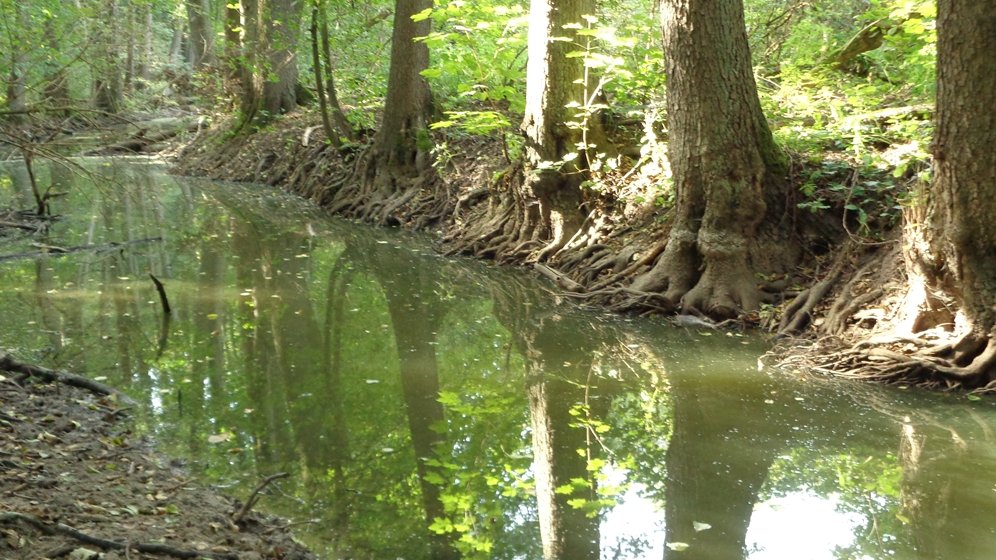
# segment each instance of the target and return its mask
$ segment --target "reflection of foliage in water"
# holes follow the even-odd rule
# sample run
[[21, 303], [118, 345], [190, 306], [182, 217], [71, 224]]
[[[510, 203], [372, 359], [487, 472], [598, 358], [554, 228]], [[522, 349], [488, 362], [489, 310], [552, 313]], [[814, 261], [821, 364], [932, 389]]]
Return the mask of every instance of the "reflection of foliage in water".
[[823, 451], [797, 448], [789, 451], [775, 461], [769, 470], [769, 475], [758, 501], [785, 496], [802, 491], [836, 502], [836, 510], [843, 514], [855, 514], [863, 521], [855, 532], [856, 539], [852, 545], [837, 550], [836, 557], [841, 559], [875, 557], [893, 557], [898, 549], [905, 549], [910, 543], [897, 542], [905, 533], [901, 526], [910, 520], [902, 520], [900, 495], [903, 472], [895, 454], [880, 455], [875, 449], [854, 450], [849, 453], [829, 454]]
[[[750, 371], [753, 350], [739, 337], [680, 331], [575, 312], [519, 276], [431, 256], [400, 243], [395, 235], [328, 222], [303, 202], [255, 189], [183, 182], [163, 190], [164, 176], [120, 165], [105, 168], [126, 191], [86, 191], [83, 184], [55, 202], [69, 215], [51, 231], [52, 244], [103, 243], [163, 235], [166, 241], [109, 253], [9, 262], [0, 267], [0, 312], [5, 319], [0, 344], [25, 358], [107, 379], [146, 403], [151, 413], [139, 422], [174, 453], [193, 458], [192, 468], [244, 497], [261, 477], [283, 469], [293, 474], [263, 504], [300, 520], [319, 519], [301, 530], [330, 556], [427, 558], [434, 538], [441, 535], [467, 558], [536, 558], [540, 547], [533, 434], [537, 414], [556, 416], [572, 452], [584, 454], [579, 468], [554, 497], [596, 523], [566, 528], [576, 534], [594, 531], [605, 557], [636, 558], [661, 545], [658, 535], [596, 534], [631, 492], [649, 498], [660, 512], [688, 510], [715, 526], [701, 535], [717, 541], [724, 522], [731, 534], [746, 527], [750, 517], [729, 518], [667, 494], [695, 476], [720, 504], [731, 485], [722, 469], [736, 467], [755, 478], [768, 477], [759, 499], [802, 491], [839, 496], [840, 509], [865, 519], [853, 546], [837, 551], [838, 557], [905, 557], [913, 549], [942, 550], [949, 557], [979, 558], [993, 517], [980, 497], [990, 495], [994, 460], [987, 446], [993, 411], [981, 402], [971, 410], [883, 391], [870, 395]], [[431, 426], [440, 437], [419, 480], [396, 339], [403, 334], [433, 345], [443, 421]], [[167, 345], [157, 357], [161, 311], [147, 271], [163, 279], [175, 307]], [[425, 481], [438, 488], [443, 513], [427, 523], [421, 495]], [[441, 314], [432, 333], [420, 333], [418, 326]], [[897, 445], [898, 434], [907, 428], [910, 449]], [[539, 399], [539, 387], [553, 391], [556, 398]]]

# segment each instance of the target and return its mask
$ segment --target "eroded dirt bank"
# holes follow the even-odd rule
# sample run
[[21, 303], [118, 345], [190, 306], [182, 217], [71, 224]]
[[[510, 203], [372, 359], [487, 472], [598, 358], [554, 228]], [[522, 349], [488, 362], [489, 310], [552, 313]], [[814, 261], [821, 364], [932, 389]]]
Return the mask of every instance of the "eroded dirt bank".
[[[443, 138], [447, 152], [434, 166], [439, 178], [432, 193], [412, 196], [416, 203], [394, 207], [389, 215], [379, 214], [374, 223], [432, 230], [437, 234], [442, 252], [466, 254], [511, 265], [530, 266], [580, 302], [624, 312], [673, 314], [679, 309], [661, 294], [634, 289], [633, 280], [650, 270], [666, 245], [672, 212], [661, 207], [648, 181], [634, 181], [633, 160], [597, 187], [585, 191], [584, 211], [588, 214], [576, 235], [560, 249], [537, 260], [542, 240], [521, 242], [515, 215], [515, 181], [521, 181], [521, 167], [508, 160], [498, 140], [484, 137]], [[283, 188], [327, 207], [340, 189], [356, 179], [364, 144], [340, 152], [324, 142], [315, 115], [297, 113], [282, 118], [256, 134], [233, 136], [227, 132], [231, 125], [222, 124], [177, 152], [176, 173], [232, 181], [259, 182]], [[761, 258], [783, 261], [774, 267], [780, 272], [757, 280], [765, 302], [764, 312], [742, 316], [739, 322], [774, 330], [778, 324], [777, 309], [803, 287], [817, 282], [818, 267], [813, 264], [829, 254], [826, 240], [813, 252], [814, 239], [840, 239], [839, 224], [832, 218], [815, 217], [800, 224], [798, 241], [787, 245], [783, 255], [764, 254]], [[795, 269], [784, 264], [799, 262], [800, 257], [810, 259]], [[426, 197], [446, 198], [426, 203]], [[427, 207], [432, 209], [433, 216], [424, 216]]]
[[[838, 188], [858, 176], [857, 163], [828, 152], [820, 162], [799, 154], [793, 156], [788, 183], [798, 185], [818, 167], [822, 182], [816, 186], [828, 207], [819, 213], [799, 209], [795, 187], [790, 188], [781, 222], [788, 224], [789, 238], [751, 255], [757, 270], [773, 271], [757, 278], [762, 307], [723, 324], [736, 328], [759, 328], [773, 334], [779, 342], [772, 361], [803, 370], [886, 383], [909, 383], [944, 389], [957, 388], [986, 393], [995, 389], [919, 359], [921, 350], [949, 346], [954, 335], [948, 325], [910, 333], [907, 325], [910, 301], [903, 259], [901, 225], [889, 196], [863, 203], [890, 207], [890, 220], [857, 222], [848, 191]], [[507, 216], [514, 214], [515, 181], [522, 168], [511, 162], [495, 138], [443, 138], [444, 152], [434, 167], [439, 176], [431, 192], [413, 194], [417, 204], [398, 204], [369, 222], [435, 231], [442, 252], [467, 254], [507, 264], [531, 267], [557, 285], [564, 295], [580, 302], [620, 312], [674, 314], [683, 311], [663, 294], [638, 290], [640, 277], [651, 270], [664, 250], [673, 213], [635, 180], [630, 166], [585, 194], [586, 217], [575, 238], [553, 254], [537, 260], [536, 241], [531, 247], [511, 246], [502, 239], [517, 239]], [[224, 180], [258, 182], [277, 186], [328, 207], [338, 191], [357, 179], [364, 142], [338, 152], [322, 140], [317, 116], [304, 112], [286, 116], [256, 134], [233, 136], [225, 123], [203, 134], [176, 154], [176, 172]], [[688, 315], [676, 315], [678, 324], [703, 328], [716, 327], [713, 322]], [[906, 173], [907, 188], [914, 188], [916, 179]], [[894, 169], [880, 169], [882, 176], [893, 176]]]

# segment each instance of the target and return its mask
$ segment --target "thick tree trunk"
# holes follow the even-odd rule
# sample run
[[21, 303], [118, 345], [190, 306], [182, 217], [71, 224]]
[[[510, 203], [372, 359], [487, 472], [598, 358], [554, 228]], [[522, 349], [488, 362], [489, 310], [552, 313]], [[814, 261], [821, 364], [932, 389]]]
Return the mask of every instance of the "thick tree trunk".
[[267, 21], [267, 43], [268, 63], [266, 71], [268, 79], [264, 80], [262, 108], [272, 115], [287, 113], [295, 109], [297, 105], [295, 89], [298, 79], [297, 56], [296, 56], [302, 13], [302, 0], [271, 0], [268, 4]]
[[758, 246], [760, 224], [778, 220], [785, 179], [784, 158], [775, 144], [760, 107], [750, 61], [741, 0], [663, 0], [662, 9], [668, 88], [669, 152], [677, 197], [676, 213], [666, 250], [651, 271], [636, 280], [633, 288], [649, 292], [662, 291], [667, 298], [688, 310], [694, 310], [724, 318], [757, 309], [760, 303], [754, 270], [763, 251]]
[[249, 0], [242, 3], [245, 10], [245, 66], [243, 70], [243, 92], [242, 103], [243, 123], [262, 122], [293, 110], [297, 104], [296, 89], [298, 74], [296, 52], [302, 14], [302, 2], [298, 0]]
[[585, 107], [595, 85], [585, 72], [585, 57], [567, 56], [579, 50], [586, 40], [576, 31], [586, 27], [585, 17], [595, 14], [594, 0], [533, 0], [531, 4], [528, 50], [526, 108], [521, 128], [526, 139], [525, 198], [539, 201], [538, 238], [546, 240], [546, 245], [536, 256], [537, 260], [544, 260], [565, 245], [580, 228], [583, 220], [581, 183], [586, 179], [587, 160], [592, 151], [583, 145], [593, 145], [602, 135], [597, 119], [587, 118], [583, 127], [569, 126], [568, 122], [580, 122], [579, 107]]
[[439, 194], [431, 155], [432, 143], [428, 128], [432, 112], [432, 99], [428, 83], [421, 74], [429, 65], [429, 51], [425, 43], [415, 39], [430, 34], [431, 24], [429, 17], [414, 21], [412, 16], [432, 7], [432, 0], [396, 0], [390, 66], [384, 116], [372, 146], [363, 155], [352, 183], [336, 191], [332, 198], [331, 210], [379, 224], [397, 224], [415, 216], [413, 227], [417, 228], [439, 220], [451, 203], [447, 193]]
[[188, 60], [195, 71], [213, 62], [213, 32], [211, 22], [211, 9], [209, 0], [186, 0], [186, 7], [189, 33], [188, 48]]
[[906, 327], [914, 332], [949, 323], [964, 336], [946, 357], [953, 367], [937, 369], [941, 374], [969, 387], [988, 384], [996, 379], [996, 228], [991, 223], [996, 211], [996, 111], [996, 57], [996, 1], [958, 2], [943, 0], [938, 4], [938, 69], [937, 124], [934, 141], [934, 182], [926, 196], [925, 205], [915, 206], [910, 213], [904, 241], [911, 294]]
[[934, 183], [931, 195], [931, 244], [937, 259], [938, 280], [943, 288], [959, 300], [965, 313], [978, 329], [989, 333], [996, 324], [996, 229], [992, 221], [996, 213], [996, 112], [996, 12], [996, 1], [958, 2], [943, 0], [939, 3], [938, 26], [938, 62], [937, 127], [934, 144]]
[[94, 96], [96, 107], [109, 113], [116, 113], [121, 109], [123, 102], [123, 94], [122, 73], [120, 57], [120, 43], [118, 35], [115, 31], [115, 26], [119, 24], [119, 12], [117, 0], [104, 0], [103, 5], [103, 20], [97, 23], [99, 31], [97, 32], [96, 43], [101, 50], [100, 57], [96, 70], [97, 74], [94, 81]]
[[429, 85], [421, 73], [429, 64], [429, 52], [425, 42], [415, 42], [416, 37], [426, 37], [431, 29], [431, 20], [427, 18], [417, 22], [412, 20], [412, 16], [433, 6], [432, 0], [397, 0], [392, 38], [391, 59], [384, 117], [376, 138], [375, 151], [383, 158], [379, 164], [390, 167], [423, 171], [428, 165], [427, 131], [432, 109], [432, 101]]

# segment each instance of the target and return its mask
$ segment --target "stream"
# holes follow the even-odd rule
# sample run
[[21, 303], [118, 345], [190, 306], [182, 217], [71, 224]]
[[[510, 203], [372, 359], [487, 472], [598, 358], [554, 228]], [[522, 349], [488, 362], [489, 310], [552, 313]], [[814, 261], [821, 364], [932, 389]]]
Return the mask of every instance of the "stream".
[[[36, 162], [39, 183], [67, 194], [51, 201], [56, 220], [43, 242], [57, 247], [102, 246], [99, 250], [0, 259], [0, 347], [25, 361], [80, 373], [121, 389], [141, 403], [137, 426], [199, 478], [243, 499], [268, 475], [286, 471], [290, 477], [269, 486], [258, 507], [290, 518], [300, 538], [324, 558], [419, 559], [913, 559], [990, 560], [996, 553], [996, 402], [900, 387], [882, 387], [757, 368], [768, 343], [760, 336], [676, 328], [663, 320], [614, 316], [576, 307], [531, 274], [466, 259], [439, 256], [426, 237], [333, 219], [302, 200], [267, 188], [174, 177], [153, 160], [81, 159], [88, 176], [51, 162]], [[31, 208], [34, 202], [23, 165], [0, 164], [0, 208]], [[1, 255], [37, 252], [38, 239], [17, 232], [0, 238]], [[167, 321], [149, 272], [162, 281], [173, 311]]]

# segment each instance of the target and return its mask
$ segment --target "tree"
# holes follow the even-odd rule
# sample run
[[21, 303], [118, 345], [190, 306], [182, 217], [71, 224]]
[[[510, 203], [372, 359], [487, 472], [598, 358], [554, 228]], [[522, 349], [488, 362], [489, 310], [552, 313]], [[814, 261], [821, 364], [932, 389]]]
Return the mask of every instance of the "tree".
[[293, 110], [297, 104], [296, 87], [298, 79], [297, 58], [297, 48], [303, 5], [297, 0], [249, 0], [244, 3], [246, 29], [244, 43], [246, 64], [244, 69], [241, 107], [243, 124], [263, 121]]
[[939, 355], [943, 363], [914, 360], [913, 369], [926, 368], [952, 381], [970, 387], [985, 385], [996, 380], [996, 231], [991, 222], [996, 209], [996, 120], [992, 109], [996, 104], [996, 60], [990, 55], [996, 47], [996, 1], [960, 2], [941, 0], [938, 5], [937, 123], [933, 146], [934, 179], [923, 206], [914, 209], [914, 218], [907, 228], [907, 267], [913, 296], [910, 300], [921, 305], [910, 313], [909, 329], [916, 332], [947, 323], [958, 323], [956, 313], [960, 311], [967, 323], [964, 336]]
[[488, 203], [473, 210], [464, 227], [451, 231], [447, 240], [453, 243], [455, 251], [465, 251], [499, 260], [551, 260], [575, 238], [584, 224], [586, 197], [582, 184], [591, 177], [590, 158], [607, 146], [599, 121], [586, 111], [596, 92], [587, 46], [591, 37], [589, 25], [595, 21], [595, 0], [533, 0], [530, 5], [525, 109], [520, 129], [525, 141], [524, 163], [517, 162], [500, 174]]
[[9, 49], [9, 74], [7, 79], [6, 98], [6, 107], [15, 119], [19, 117], [18, 113], [27, 109], [26, 82], [26, 66], [27, 52], [26, 37], [21, 36], [27, 29], [28, 14], [25, 7], [18, 3], [14, 3], [13, 10], [12, 22], [8, 22], [7, 45]]
[[[348, 139], [353, 140], [353, 132], [352, 127], [340, 105], [333, 77], [332, 66], [332, 59], [326, 6], [324, 0], [313, 0], [310, 33], [311, 38], [312, 60], [317, 93], [323, 124], [327, 138], [338, 149], [341, 145], [340, 135]], [[323, 59], [325, 66], [323, 70]]]
[[186, 0], [186, 8], [189, 32], [188, 45], [188, 59], [193, 69], [197, 70], [214, 62], [213, 39], [214, 34], [211, 18], [212, 11], [209, 0]]
[[652, 270], [636, 279], [633, 288], [646, 292], [662, 291], [667, 299], [683, 308], [723, 318], [758, 309], [759, 297], [755, 274], [762, 265], [772, 266], [770, 257], [792, 256], [762, 244], [762, 229], [778, 224], [785, 184], [786, 163], [771, 134], [760, 105], [752, 71], [741, 0], [665, 0], [661, 3], [666, 64], [669, 153], [676, 192], [677, 208], [666, 248]]
[[421, 164], [419, 155], [427, 151], [418, 142], [420, 134], [425, 136], [432, 109], [431, 91], [421, 72], [429, 66], [429, 47], [415, 39], [429, 35], [430, 21], [427, 17], [414, 22], [413, 16], [432, 7], [432, 0], [397, 0], [395, 8], [395, 18], [392, 36], [391, 59], [383, 120], [376, 139], [375, 152], [385, 159], [384, 163], [389, 166], [418, 168]]
[[103, 0], [100, 10], [100, 21], [96, 22], [96, 29], [94, 43], [99, 53], [95, 65], [93, 87], [96, 107], [109, 113], [117, 113], [122, 107], [124, 99], [122, 68], [120, 53], [121, 49], [120, 38], [115, 31], [114, 26], [120, 23], [118, 19], [120, 15], [117, 0]]
[[[364, 159], [350, 185], [335, 192], [331, 208], [333, 212], [342, 212], [381, 224], [398, 223], [396, 211], [403, 206], [416, 206], [424, 200], [431, 203], [438, 201], [429, 187], [435, 184], [435, 175], [431, 165], [431, 143], [428, 132], [433, 106], [430, 88], [422, 72], [429, 67], [429, 51], [427, 45], [418, 39], [427, 36], [431, 30], [431, 21], [428, 16], [432, 7], [432, 0], [396, 0], [388, 84], [383, 117], [373, 145], [364, 155]], [[427, 213], [422, 217], [426, 223], [438, 219], [444, 213], [438, 209]], [[421, 200], [417, 198], [423, 188], [430, 192]]]
[[[576, 118], [577, 106], [586, 103], [585, 60], [583, 56], [573, 56], [581, 44], [577, 32], [594, 12], [594, 0], [532, 0], [530, 11], [525, 115], [521, 127], [526, 140], [526, 169], [525, 192], [539, 202], [538, 228], [548, 244], [538, 256], [539, 261], [564, 246], [572, 235], [581, 227], [582, 184], [586, 159], [580, 152], [588, 151], [581, 128], [567, 124]], [[559, 164], [558, 168], [550, 169], [551, 163]]]

